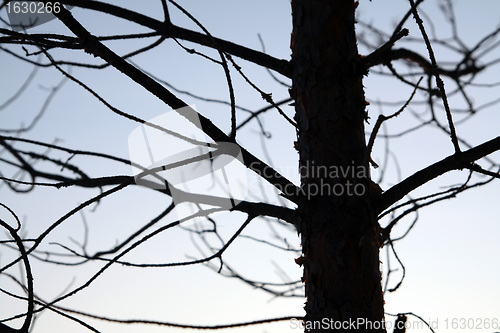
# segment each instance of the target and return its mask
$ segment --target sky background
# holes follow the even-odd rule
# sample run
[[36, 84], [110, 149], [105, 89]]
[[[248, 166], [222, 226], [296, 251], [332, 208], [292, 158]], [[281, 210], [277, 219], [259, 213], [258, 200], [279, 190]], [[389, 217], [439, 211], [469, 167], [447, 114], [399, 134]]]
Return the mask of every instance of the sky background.
[[[385, 294], [387, 313], [412, 312], [437, 325], [437, 332], [448, 332], [454, 320], [500, 320], [498, 278], [500, 274], [498, 238], [500, 234], [498, 197], [500, 182], [495, 182], [482, 188], [468, 191], [457, 198], [422, 209], [418, 223], [404, 240], [396, 243], [396, 249], [406, 268], [405, 280], [397, 292]], [[90, 287], [60, 304], [109, 317], [154, 319], [188, 324], [213, 325], [292, 315], [303, 315], [304, 298], [278, 299], [233, 280], [224, 278], [201, 266], [160, 269], [134, 269], [115, 265], [99, 277]], [[44, 115], [25, 137], [83, 150], [92, 150], [128, 158], [128, 136], [138, 125], [112, 113], [88, 93], [72, 82], [67, 82], [55, 96]], [[193, 1], [181, 4], [215, 36], [261, 50], [260, 33], [267, 52], [277, 58], [290, 59], [291, 10], [289, 1], [222, 1]], [[119, 192], [62, 224], [44, 242], [42, 249], [64, 252], [55, 242], [77, 248], [71, 239], [83, 242], [83, 218], [89, 222], [89, 252], [108, 248], [162, 211], [169, 200], [147, 189], [135, 187]], [[229, 99], [222, 68], [194, 55], [187, 54], [170, 39], [153, 52], [133, 58], [134, 63], [177, 87], [205, 97]], [[78, 204], [98, 194], [97, 190], [40, 188], [27, 195], [17, 195], [0, 183], [0, 199], [22, 218], [27, 237], [35, 237]], [[163, 103], [112, 68], [101, 71], [73, 68], [71, 74], [89, 85], [115, 107], [147, 120], [171, 111]], [[296, 131], [273, 110], [261, 118], [272, 138], [264, 139], [255, 121], [237, 135], [239, 142], [257, 156], [268, 161], [298, 185], [297, 156], [293, 146]], [[422, 168], [451, 154], [453, 147], [448, 137], [431, 127], [392, 141], [391, 148], [400, 163], [398, 171], [392, 158], [381, 186], [384, 190]], [[299, 279], [303, 272], [293, 261], [295, 254], [281, 253], [241, 238], [225, 255], [223, 259], [253, 278], [282, 282], [275, 262], [293, 280]], [[0, 129], [13, 128], [29, 124], [43, 105], [49, 89], [60, 83], [61, 75], [54, 69], [40, 69], [25, 95], [0, 113]], [[75, 288], [84, 282], [103, 265], [94, 263], [78, 267], [52, 266], [32, 260], [36, 292], [48, 301], [68, 288]], [[455, 6], [460, 36], [469, 47], [499, 25], [500, 2], [494, 0], [477, 2], [461, 0]], [[186, 260], [186, 255], [200, 256], [186, 232], [173, 229], [134, 251], [126, 259], [138, 261], [159, 262]], [[372, 126], [380, 111], [387, 115], [397, 110], [413, 91], [397, 81], [372, 74], [364, 82]], [[367, 22], [388, 33], [408, 9], [408, 1], [362, 0], [357, 13], [359, 21]], [[500, 120], [498, 106], [483, 109], [469, 121], [457, 127], [458, 132], [472, 144], [478, 144], [498, 136]], [[0, 103], [15, 92], [33, 68], [0, 50]], [[92, 32], [98, 35], [138, 31], [136, 26], [74, 8], [71, 13]], [[252, 80], [277, 101], [288, 97], [287, 89], [274, 81], [265, 70], [235, 58]], [[72, 161], [93, 176], [132, 174], [127, 166], [76, 156]], [[204, 102], [179, 94], [187, 102], [196, 104], [198, 110], [227, 132], [229, 128], [229, 107]], [[81, 326], [47, 311], [36, 322], [34, 332], [60, 331], [87, 332]], [[428, 1], [423, 4], [424, 24], [441, 38], [452, 34], [436, 5], [444, 1]], [[258, 93], [250, 88], [233, 72], [237, 103], [254, 111], [266, 105]], [[178, 329], [135, 325], [117, 327], [101, 321], [88, 320], [101, 332], [186, 332]], [[388, 124], [388, 133], [398, 133], [414, 125], [416, 120], [409, 111], [422, 112], [417, 103], [426, 97], [417, 94], [414, 105]], [[466, 179], [467, 173], [454, 172], [415, 191], [414, 196], [430, 193], [446, 184], [458, 184]], [[221, 234], [228, 239], [245, 218], [242, 214], [219, 215]], [[161, 19], [160, 1], [121, 2], [127, 7]], [[253, 200], [277, 200], [269, 188], [256, 182], [252, 174], [247, 174]], [[232, 332], [300, 332], [283, 323], [237, 329]], [[24, 311], [25, 304], [0, 295], [0, 312], [3, 317]], [[500, 89], [477, 89], [471, 94], [477, 106], [500, 98]], [[270, 232], [263, 220], [255, 220], [244, 233], [269, 238]], [[414, 48], [426, 56], [426, 50], [410, 40], [421, 36], [417, 28], [409, 19], [409, 41], [397, 45]], [[79, 61], [98, 61], [77, 51], [63, 52], [53, 51], [53, 56]], [[53, 21], [29, 31], [69, 33], [60, 23]], [[172, 20], [178, 25], [196, 30], [195, 26], [178, 11], [171, 9]], [[499, 68], [498, 64], [477, 80], [482, 83], [498, 82]], [[120, 54], [137, 48], [137, 44], [108, 42], [108, 46]], [[437, 61], [455, 61], [458, 56], [436, 45]], [[383, 140], [378, 140], [372, 157], [379, 163], [383, 158]], [[3, 265], [16, 255], [2, 247], [0, 261]], [[289, 242], [298, 247], [297, 233], [283, 230]], [[466, 103], [460, 98], [450, 98], [452, 108], [463, 109]], [[6, 278], [0, 276], [0, 286], [20, 293]], [[394, 232], [402, 235], [413, 219], [408, 218]], [[500, 56], [497, 49], [481, 60], [488, 62]], [[391, 276], [390, 286], [394, 287], [401, 274], [401, 269]], [[384, 249], [381, 253], [382, 271], [388, 269]], [[394, 106], [377, 107], [377, 101], [394, 102]], [[472, 329], [468, 332], [494, 332], [500, 329]], [[205, 52], [204, 48], [183, 41], [186, 46]], [[283, 107], [286, 114], [293, 116], [292, 107]], [[10, 176], [13, 171], [6, 168], [1, 172]], [[372, 170], [374, 179], [379, 178], [378, 170]], [[64, 160], [69, 155], [53, 153]], [[12, 50], [22, 53], [19, 47], [11, 46]], [[360, 53], [367, 54], [367, 50], [360, 46]], [[171, 215], [163, 224], [176, 219]], [[239, 120], [245, 119], [245, 113], [240, 113]], [[425, 332], [410, 328], [408, 332]], [[0, 218], [8, 218], [3, 210]], [[390, 265], [397, 265], [393, 256]], [[370, 39], [379, 46], [381, 41]]]

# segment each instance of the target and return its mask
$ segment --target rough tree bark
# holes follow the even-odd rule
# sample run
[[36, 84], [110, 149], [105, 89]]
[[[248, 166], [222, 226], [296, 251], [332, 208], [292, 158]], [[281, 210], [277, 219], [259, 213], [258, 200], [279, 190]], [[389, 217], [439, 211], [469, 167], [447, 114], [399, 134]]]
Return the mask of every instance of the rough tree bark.
[[[299, 203], [301, 219], [300, 231], [304, 256], [298, 262], [304, 265], [304, 279], [307, 299], [305, 324], [306, 332], [345, 331], [331, 328], [340, 325], [353, 331], [385, 331], [385, 329], [372, 329], [368, 326], [357, 325], [365, 321], [377, 326], [384, 321], [383, 300], [379, 262], [380, 231], [373, 208], [373, 202], [377, 194], [376, 187], [370, 180], [364, 126], [366, 119], [365, 102], [362, 79], [366, 72], [361, 63], [356, 41], [354, 16], [356, 4], [353, 0], [293, 0], [292, 4], [293, 22], [292, 51], [293, 73], [293, 87], [290, 92], [295, 101], [298, 141], [297, 146], [300, 156], [301, 187], [306, 194]], [[329, 326], [313, 327], [313, 322], [328, 322]]]

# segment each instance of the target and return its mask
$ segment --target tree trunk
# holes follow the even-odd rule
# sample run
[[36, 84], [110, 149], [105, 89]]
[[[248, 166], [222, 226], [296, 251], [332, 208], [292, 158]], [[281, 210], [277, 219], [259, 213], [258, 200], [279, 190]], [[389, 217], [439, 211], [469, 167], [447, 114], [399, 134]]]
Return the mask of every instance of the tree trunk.
[[361, 64], [356, 42], [354, 13], [356, 5], [353, 0], [292, 0], [293, 24], [292, 48], [293, 78], [293, 87], [290, 92], [295, 101], [300, 166], [302, 198], [298, 205], [302, 220], [299, 230], [302, 240], [304, 276], [307, 301], [305, 306], [306, 316], [304, 323], [306, 332], [361, 331], [385, 332], [383, 302], [379, 264], [380, 230], [371, 204], [378, 193], [370, 179], [364, 128], [366, 117], [366, 105], [362, 83], [366, 71]]

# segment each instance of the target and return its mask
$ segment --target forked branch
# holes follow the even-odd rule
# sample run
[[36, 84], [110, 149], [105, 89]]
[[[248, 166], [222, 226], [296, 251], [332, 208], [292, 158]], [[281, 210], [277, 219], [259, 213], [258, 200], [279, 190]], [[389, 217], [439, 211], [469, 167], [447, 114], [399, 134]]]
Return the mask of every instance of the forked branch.
[[[87, 31], [72, 15], [68, 10], [61, 8], [61, 11], [55, 15], [84, 43], [86, 51], [96, 56], [100, 57], [107, 62], [153, 94], [174, 110], [180, 109], [189, 106], [184, 102], [159, 83], [126, 61], [107, 47], [94, 36]], [[259, 159], [242, 147], [241, 150], [244, 162], [247, 167], [260, 175], [263, 175], [266, 180], [282, 191], [284, 197], [294, 202], [298, 201], [295, 194], [299, 192], [295, 185], [264, 162]], [[232, 140], [207, 118], [199, 114], [200, 123], [203, 131], [216, 142], [228, 142]], [[286, 194], [282, 189], [287, 189]]]
[[[156, 31], [169, 38], [178, 38], [209, 47], [214, 47], [214, 40], [219, 50], [223, 51], [256, 64], [273, 70], [285, 76], [290, 78], [292, 73], [290, 62], [286, 60], [275, 58], [269, 55], [243, 46], [238, 44], [214, 37], [210, 38], [205, 34], [176, 26], [170, 22], [163, 22], [131, 10], [110, 4], [97, 1], [87, 0], [65, 0], [60, 2], [82, 8], [87, 8], [121, 18], [130, 22], [133, 22]], [[47, 0], [43, 0], [40, 2], [47, 2]]]
[[489, 141], [463, 152], [454, 154], [419, 171], [389, 189], [379, 196], [375, 204], [376, 212], [380, 213], [412, 191], [431, 180], [452, 170], [458, 170], [466, 168], [473, 168], [473, 162], [478, 160], [496, 151], [500, 151], [500, 136]]

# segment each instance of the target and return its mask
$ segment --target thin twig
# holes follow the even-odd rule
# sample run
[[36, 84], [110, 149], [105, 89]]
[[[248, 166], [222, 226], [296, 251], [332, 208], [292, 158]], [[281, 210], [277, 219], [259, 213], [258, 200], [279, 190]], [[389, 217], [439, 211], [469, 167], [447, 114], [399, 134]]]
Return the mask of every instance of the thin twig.
[[405, 103], [398, 111], [393, 114], [389, 116], [379, 115], [373, 130], [370, 136], [369, 141], [367, 148], [367, 157], [370, 162], [371, 160], [371, 154], [374, 143], [379, 130], [384, 121], [388, 120], [401, 114], [403, 110], [407, 107], [413, 98], [423, 77], [421, 77], [415, 86], [414, 90], [409, 98]]
[[423, 25], [423, 22], [419, 15], [414, 0], [409, 0], [411, 7], [412, 13], [424, 39], [429, 55], [431, 61], [432, 67], [432, 73], [436, 80], [436, 84], [440, 90], [441, 94], [440, 93], [446, 112], [446, 114], [451, 135], [451, 140], [454, 146], [456, 155], [457, 153], [458, 155], [461, 151], [458, 141], [456, 131], [453, 122], [451, 111], [448, 102], [444, 85], [439, 73], [437, 63], [431, 43]]

